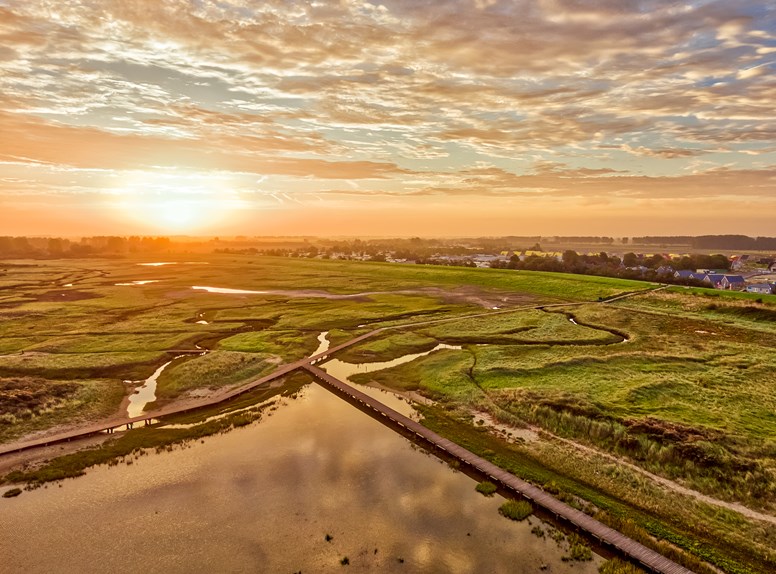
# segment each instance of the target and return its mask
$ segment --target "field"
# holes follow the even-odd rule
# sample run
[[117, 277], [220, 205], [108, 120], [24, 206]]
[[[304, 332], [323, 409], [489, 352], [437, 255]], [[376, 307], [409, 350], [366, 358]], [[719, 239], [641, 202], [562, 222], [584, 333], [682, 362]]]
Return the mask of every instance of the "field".
[[[323, 330], [335, 344], [380, 326], [388, 329], [337, 357], [347, 362], [377, 362], [430, 350], [441, 342], [461, 348], [441, 350], [391, 369], [356, 376], [355, 382], [421, 393], [437, 402], [423, 408], [426, 424], [470, 449], [588, 509], [610, 523], [680, 556], [699, 572], [698, 559], [708, 560], [726, 572], [751, 573], [776, 568], [776, 305], [772, 298], [677, 288], [656, 291], [647, 283], [604, 278], [534, 272], [228, 255], [195, 256], [172, 265], [148, 266], [149, 260], [26, 261], [24, 266], [9, 266], [0, 287], [0, 442], [7, 443], [39, 433], [124, 415], [131, 381], [141, 381], [182, 351], [208, 350], [175, 359], [158, 379], [157, 398], [147, 409], [199, 397], [271, 372], [277, 365], [311, 355]], [[193, 286], [249, 290], [264, 293], [210, 293]], [[639, 294], [610, 302], [604, 301], [622, 293]]]

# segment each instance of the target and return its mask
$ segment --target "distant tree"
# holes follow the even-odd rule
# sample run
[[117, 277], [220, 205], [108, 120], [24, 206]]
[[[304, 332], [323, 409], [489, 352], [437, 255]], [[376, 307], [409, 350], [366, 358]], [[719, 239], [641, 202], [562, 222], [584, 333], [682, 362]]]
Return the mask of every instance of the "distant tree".
[[61, 239], [57, 238], [48, 238], [48, 244], [47, 248], [50, 255], [55, 256], [61, 256], [63, 252], [63, 243]]
[[127, 242], [125, 238], [116, 236], [112, 236], [107, 238], [106, 248], [109, 253], [121, 253], [126, 251]]
[[622, 263], [626, 267], [633, 267], [637, 266], [638, 262], [638, 258], [636, 254], [632, 252], [627, 252], [623, 257]]
[[576, 251], [572, 250], [565, 250], [562, 256], [563, 264], [571, 266], [576, 265], [579, 261], [579, 255]]
[[31, 252], [32, 248], [27, 237], [14, 237], [13, 240], [13, 250], [20, 254], [26, 254]]
[[663, 264], [665, 260], [660, 254], [656, 254], [644, 260], [644, 265], [651, 268], [655, 268]]
[[71, 245], [70, 252], [72, 255], [79, 256], [86, 256], [90, 255], [94, 253], [94, 249], [91, 245], [80, 243], [75, 243]]

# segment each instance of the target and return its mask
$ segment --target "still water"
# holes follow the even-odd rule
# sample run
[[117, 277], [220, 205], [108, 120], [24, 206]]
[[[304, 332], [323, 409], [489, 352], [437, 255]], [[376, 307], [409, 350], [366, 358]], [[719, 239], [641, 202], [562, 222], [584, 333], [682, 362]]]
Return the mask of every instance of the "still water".
[[[475, 482], [317, 385], [306, 386], [295, 399], [285, 398], [259, 422], [170, 452], [139, 457], [130, 465], [94, 468], [83, 477], [0, 501], [0, 572], [140, 572], [144, 573], [225, 572], [378, 572], [535, 573], [545, 564], [545, 572], [593, 574], [601, 562], [562, 563], [563, 552], [549, 537], [539, 538], [529, 531], [541, 522], [534, 517], [517, 524], [498, 515], [501, 497], [486, 498], [474, 491]], [[346, 556], [350, 563], [346, 568], [339, 563]]]

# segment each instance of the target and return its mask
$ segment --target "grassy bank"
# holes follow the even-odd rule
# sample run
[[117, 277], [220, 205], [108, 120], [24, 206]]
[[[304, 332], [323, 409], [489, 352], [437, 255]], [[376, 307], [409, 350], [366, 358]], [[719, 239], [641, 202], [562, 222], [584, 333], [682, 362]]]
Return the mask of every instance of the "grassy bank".
[[[541, 486], [573, 506], [594, 513], [596, 518], [700, 574], [714, 573], [703, 561], [708, 561], [733, 574], [753, 574], [768, 571], [776, 567], [776, 557], [772, 550], [773, 536], [760, 526], [754, 526], [725, 513], [709, 511], [702, 518], [694, 512], [699, 505], [689, 505], [671, 497], [650, 498], [647, 509], [623, 501], [621, 492], [612, 495], [595, 483], [594, 468], [589, 473], [582, 467], [578, 473], [570, 473], [570, 467], [579, 466], [579, 460], [570, 459], [568, 451], [558, 452], [551, 460], [522, 445], [509, 444], [474, 426], [466, 419], [442, 408], [422, 407], [424, 424], [436, 432], [522, 478]], [[658, 495], [658, 492], [635, 491], [636, 499]], [[586, 501], [593, 506], [586, 506], [579, 501]], [[708, 524], [706, 520], [714, 520], [716, 524]]]
[[[25, 483], [33, 487], [48, 482], [81, 476], [88, 468], [102, 464], [117, 464], [130, 455], [150, 449], [160, 450], [246, 425], [260, 420], [266, 406], [260, 404], [276, 396], [292, 396], [303, 386], [310, 382], [310, 378], [302, 374], [296, 374], [289, 377], [284, 386], [255, 390], [225, 404], [182, 415], [166, 417], [160, 424], [128, 430], [117, 437], [109, 439], [97, 447], [85, 449], [56, 458], [32, 470], [13, 471], [2, 478], [2, 483]], [[187, 425], [187, 428], [165, 428], [165, 425]]]

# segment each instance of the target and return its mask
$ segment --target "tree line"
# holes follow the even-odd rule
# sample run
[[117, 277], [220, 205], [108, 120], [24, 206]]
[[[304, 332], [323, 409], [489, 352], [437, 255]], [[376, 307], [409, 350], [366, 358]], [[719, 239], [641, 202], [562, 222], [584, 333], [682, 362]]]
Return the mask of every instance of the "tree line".
[[622, 258], [602, 252], [597, 255], [580, 254], [572, 250], [563, 252], [562, 259], [533, 255], [521, 259], [515, 254], [507, 261], [495, 261], [491, 263], [491, 268], [557, 272], [614, 277], [629, 279], [650, 280], [684, 285], [699, 286], [707, 285], [698, 280], [674, 277], [674, 271], [681, 270], [711, 269], [725, 271], [730, 269], [730, 262], [724, 254], [710, 255], [697, 254], [673, 258], [668, 258], [661, 255], [642, 257], [634, 253], [626, 253]]
[[129, 237], [105, 236], [84, 237], [77, 241], [63, 238], [50, 237], [0, 236], [0, 256], [29, 258], [44, 257], [81, 257], [115, 255], [130, 253], [156, 253], [169, 250], [173, 244], [168, 237], [149, 237], [133, 236]]
[[751, 237], [743, 235], [703, 235], [701, 236], [651, 236], [633, 237], [630, 243], [645, 245], [681, 245], [696, 249], [720, 249], [761, 251], [776, 250], [776, 237]]

